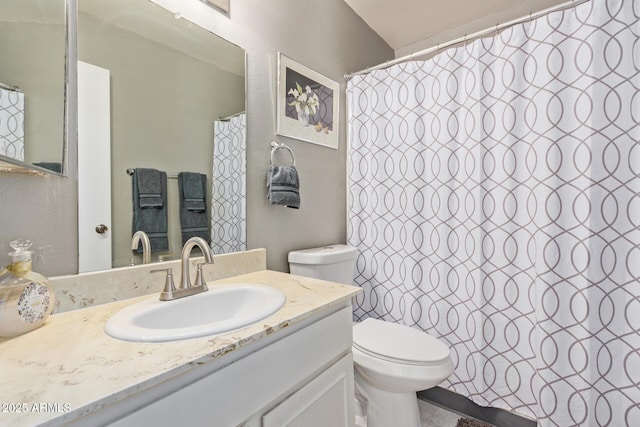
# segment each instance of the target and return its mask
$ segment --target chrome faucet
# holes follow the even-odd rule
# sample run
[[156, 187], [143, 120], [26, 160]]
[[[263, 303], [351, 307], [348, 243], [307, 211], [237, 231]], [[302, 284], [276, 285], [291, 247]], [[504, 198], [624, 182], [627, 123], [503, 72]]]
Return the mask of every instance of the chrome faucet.
[[141, 240], [142, 244], [142, 250], [143, 264], [147, 264], [150, 263], [151, 257], [151, 247], [149, 238], [147, 234], [143, 231], [139, 230], [140, 231], [136, 231], [132, 237], [131, 249], [135, 251], [138, 247]]
[[[167, 271], [167, 278], [164, 289], [160, 295], [160, 301], [168, 301], [207, 291], [208, 289], [202, 273], [202, 264], [213, 264], [213, 258], [210, 247], [204, 239], [199, 237], [191, 237], [183, 246], [181, 257], [181, 266], [182, 274], [180, 282], [180, 287], [176, 289], [174, 285], [171, 269], [155, 270], [151, 272]], [[189, 258], [194, 246], [198, 246], [204, 255], [206, 263], [198, 263], [197, 268], [196, 282], [192, 285], [189, 274]]]

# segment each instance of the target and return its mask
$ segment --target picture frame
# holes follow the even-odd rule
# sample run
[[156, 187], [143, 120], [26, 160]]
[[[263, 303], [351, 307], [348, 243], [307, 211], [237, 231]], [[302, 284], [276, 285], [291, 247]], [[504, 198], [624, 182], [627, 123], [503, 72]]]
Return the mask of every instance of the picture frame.
[[278, 78], [276, 102], [277, 127], [276, 134], [293, 138], [334, 149], [338, 149], [339, 119], [339, 107], [340, 87], [339, 83], [335, 82], [278, 52]]

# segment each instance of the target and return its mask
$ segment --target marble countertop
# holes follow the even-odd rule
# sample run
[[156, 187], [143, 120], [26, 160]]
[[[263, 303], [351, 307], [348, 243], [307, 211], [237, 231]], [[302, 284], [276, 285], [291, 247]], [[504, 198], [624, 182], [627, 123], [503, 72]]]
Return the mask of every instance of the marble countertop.
[[18, 337], [0, 340], [0, 425], [31, 426], [52, 421], [68, 421], [126, 398], [139, 391], [186, 372], [203, 363], [207, 363], [257, 341], [282, 329], [349, 301], [361, 290], [355, 287], [271, 271], [265, 270], [207, 283], [213, 288], [217, 284], [240, 283], [252, 283], [268, 285], [279, 289], [287, 295], [287, 302], [280, 310], [258, 323], [225, 334], [166, 343], [139, 343], [117, 340], [105, 334], [103, 328], [106, 320], [118, 310], [128, 305], [153, 296], [149, 295], [54, 315], [49, 318], [43, 327]]

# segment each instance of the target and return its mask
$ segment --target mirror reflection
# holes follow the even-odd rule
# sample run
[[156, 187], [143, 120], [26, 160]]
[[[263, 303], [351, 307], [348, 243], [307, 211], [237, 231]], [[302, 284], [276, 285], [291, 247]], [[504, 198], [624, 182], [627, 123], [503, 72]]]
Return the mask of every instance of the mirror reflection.
[[64, 116], [66, 43], [65, 0], [1, 0], [0, 5], [0, 73], [0, 163], [28, 167], [35, 164], [34, 169], [62, 173]]
[[[245, 250], [245, 212], [245, 54], [242, 49], [146, 0], [78, 0], [79, 192], [79, 222], [80, 272], [141, 263], [142, 255], [131, 252], [132, 234], [142, 226], [148, 227], [152, 249], [151, 261], [179, 258], [184, 236], [195, 228], [207, 236], [215, 253]], [[82, 189], [83, 170], [95, 173], [103, 169], [97, 181], [110, 184], [101, 189], [95, 185]], [[83, 255], [108, 253], [107, 260], [83, 262]], [[158, 210], [166, 210], [166, 225], [161, 215]], [[87, 111], [107, 113], [87, 115]], [[198, 187], [200, 176], [204, 185]]]

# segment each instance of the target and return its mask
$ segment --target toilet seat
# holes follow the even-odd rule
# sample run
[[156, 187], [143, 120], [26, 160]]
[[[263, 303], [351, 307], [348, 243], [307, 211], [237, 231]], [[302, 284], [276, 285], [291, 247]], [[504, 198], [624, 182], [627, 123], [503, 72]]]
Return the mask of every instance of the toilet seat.
[[372, 318], [369, 318], [353, 327], [353, 347], [369, 356], [391, 362], [422, 366], [431, 366], [445, 364], [449, 359], [449, 348], [436, 338], [416, 329], [403, 325]]

